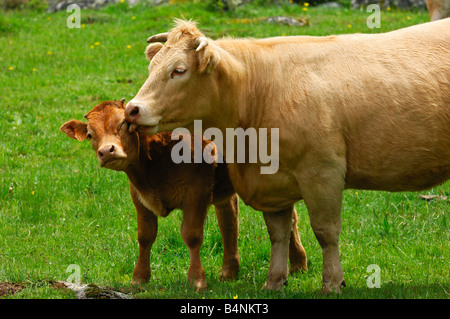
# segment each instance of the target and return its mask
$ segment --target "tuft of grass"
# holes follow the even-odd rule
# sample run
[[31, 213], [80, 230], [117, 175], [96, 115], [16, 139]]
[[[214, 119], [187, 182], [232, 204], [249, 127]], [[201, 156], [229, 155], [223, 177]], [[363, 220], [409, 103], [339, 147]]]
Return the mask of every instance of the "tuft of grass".
[[[180, 235], [181, 212], [175, 211], [167, 219], [160, 219], [158, 235], [151, 256], [152, 280], [138, 290], [131, 286], [131, 279], [138, 252], [136, 218], [125, 174], [100, 168], [89, 144], [71, 140], [59, 131], [60, 125], [71, 119], [79, 119], [96, 104], [107, 100], [133, 97], [147, 77], [147, 62], [143, 54], [148, 35], [166, 31], [172, 27], [172, 18], [183, 17], [195, 19], [208, 36], [263, 37], [279, 35], [324, 35], [357, 32], [382, 32], [428, 21], [428, 12], [382, 11], [381, 29], [368, 29], [366, 23], [367, 13], [345, 9], [336, 10], [310, 7], [305, 11], [299, 6], [243, 6], [229, 12], [213, 12], [204, 4], [183, 3], [156, 7], [140, 5], [131, 8], [122, 4], [110, 6], [97, 11], [82, 10], [80, 29], [67, 29], [66, 21], [70, 13], [62, 12], [51, 14], [29, 11], [7, 12], [0, 16], [0, 102], [1, 106], [0, 137], [0, 282], [21, 283], [25, 288], [8, 298], [75, 298], [73, 294], [53, 287], [51, 282], [67, 279], [72, 273], [67, 271], [69, 265], [79, 265], [81, 282], [131, 291], [138, 298], [240, 298], [337, 298], [318, 294], [321, 285], [322, 257], [320, 248], [309, 225], [309, 217], [304, 204], [296, 204], [300, 219], [298, 228], [308, 256], [309, 272], [290, 275], [288, 287], [281, 293], [262, 291], [269, 265], [270, 243], [261, 213], [240, 203], [240, 229], [239, 244], [241, 263], [239, 278], [232, 282], [218, 282], [222, 258], [222, 243], [212, 208], [208, 215], [201, 255], [209, 289], [198, 294], [186, 283], [189, 255]], [[449, 258], [449, 202], [423, 201], [416, 193], [389, 193], [347, 190], [344, 194], [342, 235], [339, 242], [347, 287], [339, 298], [448, 298]], [[264, 23], [265, 18], [280, 15], [309, 19], [310, 27], [292, 27]], [[370, 274], [366, 269], [373, 263], [381, 268], [381, 288], [368, 289], [366, 280]], [[450, 182], [428, 191], [424, 194], [450, 195]]]

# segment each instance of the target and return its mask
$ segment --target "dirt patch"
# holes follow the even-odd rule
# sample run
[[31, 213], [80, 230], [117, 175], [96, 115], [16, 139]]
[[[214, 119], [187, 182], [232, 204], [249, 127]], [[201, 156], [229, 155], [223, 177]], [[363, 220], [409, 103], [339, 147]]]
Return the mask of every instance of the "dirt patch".
[[1, 284], [0, 282], [0, 298], [7, 295], [12, 295], [22, 290], [25, 287], [21, 284], [18, 284], [6, 282], [2, 282]]

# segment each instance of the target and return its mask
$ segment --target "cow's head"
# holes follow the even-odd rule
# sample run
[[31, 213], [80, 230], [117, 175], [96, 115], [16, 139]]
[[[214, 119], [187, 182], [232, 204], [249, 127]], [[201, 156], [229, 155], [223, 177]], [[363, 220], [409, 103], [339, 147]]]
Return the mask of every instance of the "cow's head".
[[77, 120], [72, 120], [67, 122], [61, 126], [60, 130], [70, 137], [81, 141], [85, 139], [89, 139], [93, 148], [96, 152], [98, 161], [100, 166], [120, 171], [124, 170], [137, 159], [139, 150], [139, 145], [137, 133], [131, 125], [125, 121], [124, 111], [125, 109], [124, 99], [117, 101], [112, 101], [104, 102], [96, 106], [89, 112], [85, 116], [89, 123], [85, 123]]
[[146, 57], [150, 62], [148, 78], [137, 94], [128, 104], [126, 108], [126, 117], [129, 122], [139, 125], [142, 133], [150, 135], [159, 131], [172, 130], [181, 126], [186, 127], [193, 123], [194, 119], [204, 118], [217, 97], [218, 87], [213, 72], [220, 60], [218, 49], [212, 40], [208, 39], [200, 32], [193, 21], [176, 20], [176, 26], [168, 33], [155, 35], [146, 40], [151, 43], [146, 49]]

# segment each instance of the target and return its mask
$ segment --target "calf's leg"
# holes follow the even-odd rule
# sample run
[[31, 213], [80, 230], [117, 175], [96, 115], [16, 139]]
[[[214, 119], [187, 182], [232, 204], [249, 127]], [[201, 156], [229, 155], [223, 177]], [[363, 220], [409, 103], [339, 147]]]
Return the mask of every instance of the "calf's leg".
[[150, 265], [150, 258], [151, 248], [156, 238], [158, 225], [157, 222], [157, 217], [140, 202], [137, 198], [134, 190], [131, 190], [132, 197], [137, 213], [138, 232], [139, 254], [138, 260], [135, 267], [132, 280], [132, 284], [144, 284], [148, 282], [151, 276]]
[[292, 225], [291, 236], [289, 246], [290, 273], [292, 273], [303, 270], [306, 271], [308, 270], [307, 263], [307, 258], [305, 250], [301, 242], [297, 226], [298, 216], [295, 207], [293, 207], [293, 212]]
[[287, 283], [289, 246], [292, 226], [292, 222], [293, 208], [288, 209], [273, 213], [263, 213], [264, 219], [266, 223], [268, 230], [271, 243], [271, 254], [269, 270], [267, 280], [262, 289], [273, 290], [282, 290], [283, 285]]
[[200, 260], [200, 250], [203, 240], [203, 228], [208, 206], [207, 204], [200, 204], [196, 201], [195, 205], [184, 210], [183, 220], [181, 227], [181, 234], [184, 242], [189, 249], [190, 259], [190, 266], [188, 272], [188, 281], [199, 291], [207, 288], [205, 273]]
[[238, 273], [240, 266], [238, 248], [238, 234], [239, 222], [238, 217], [239, 211], [238, 198], [237, 194], [235, 194], [229, 198], [218, 203], [214, 203], [215, 210], [222, 238], [223, 246], [223, 259], [222, 270], [220, 275], [220, 279], [227, 280], [235, 279]]

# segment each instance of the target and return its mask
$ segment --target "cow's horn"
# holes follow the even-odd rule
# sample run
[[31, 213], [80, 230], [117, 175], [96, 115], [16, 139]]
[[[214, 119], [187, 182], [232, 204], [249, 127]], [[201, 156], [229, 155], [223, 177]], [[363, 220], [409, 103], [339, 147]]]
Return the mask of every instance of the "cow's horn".
[[208, 45], [208, 41], [206, 37], [202, 36], [201, 36], [197, 38], [196, 37], [195, 44], [198, 45], [198, 46], [196, 50], [197, 52], [199, 51]]
[[162, 33], [154, 35], [148, 38], [147, 41], [148, 43], [159, 42], [165, 42], [167, 41], [168, 35], [170, 33], [165, 32], [167, 33]]

